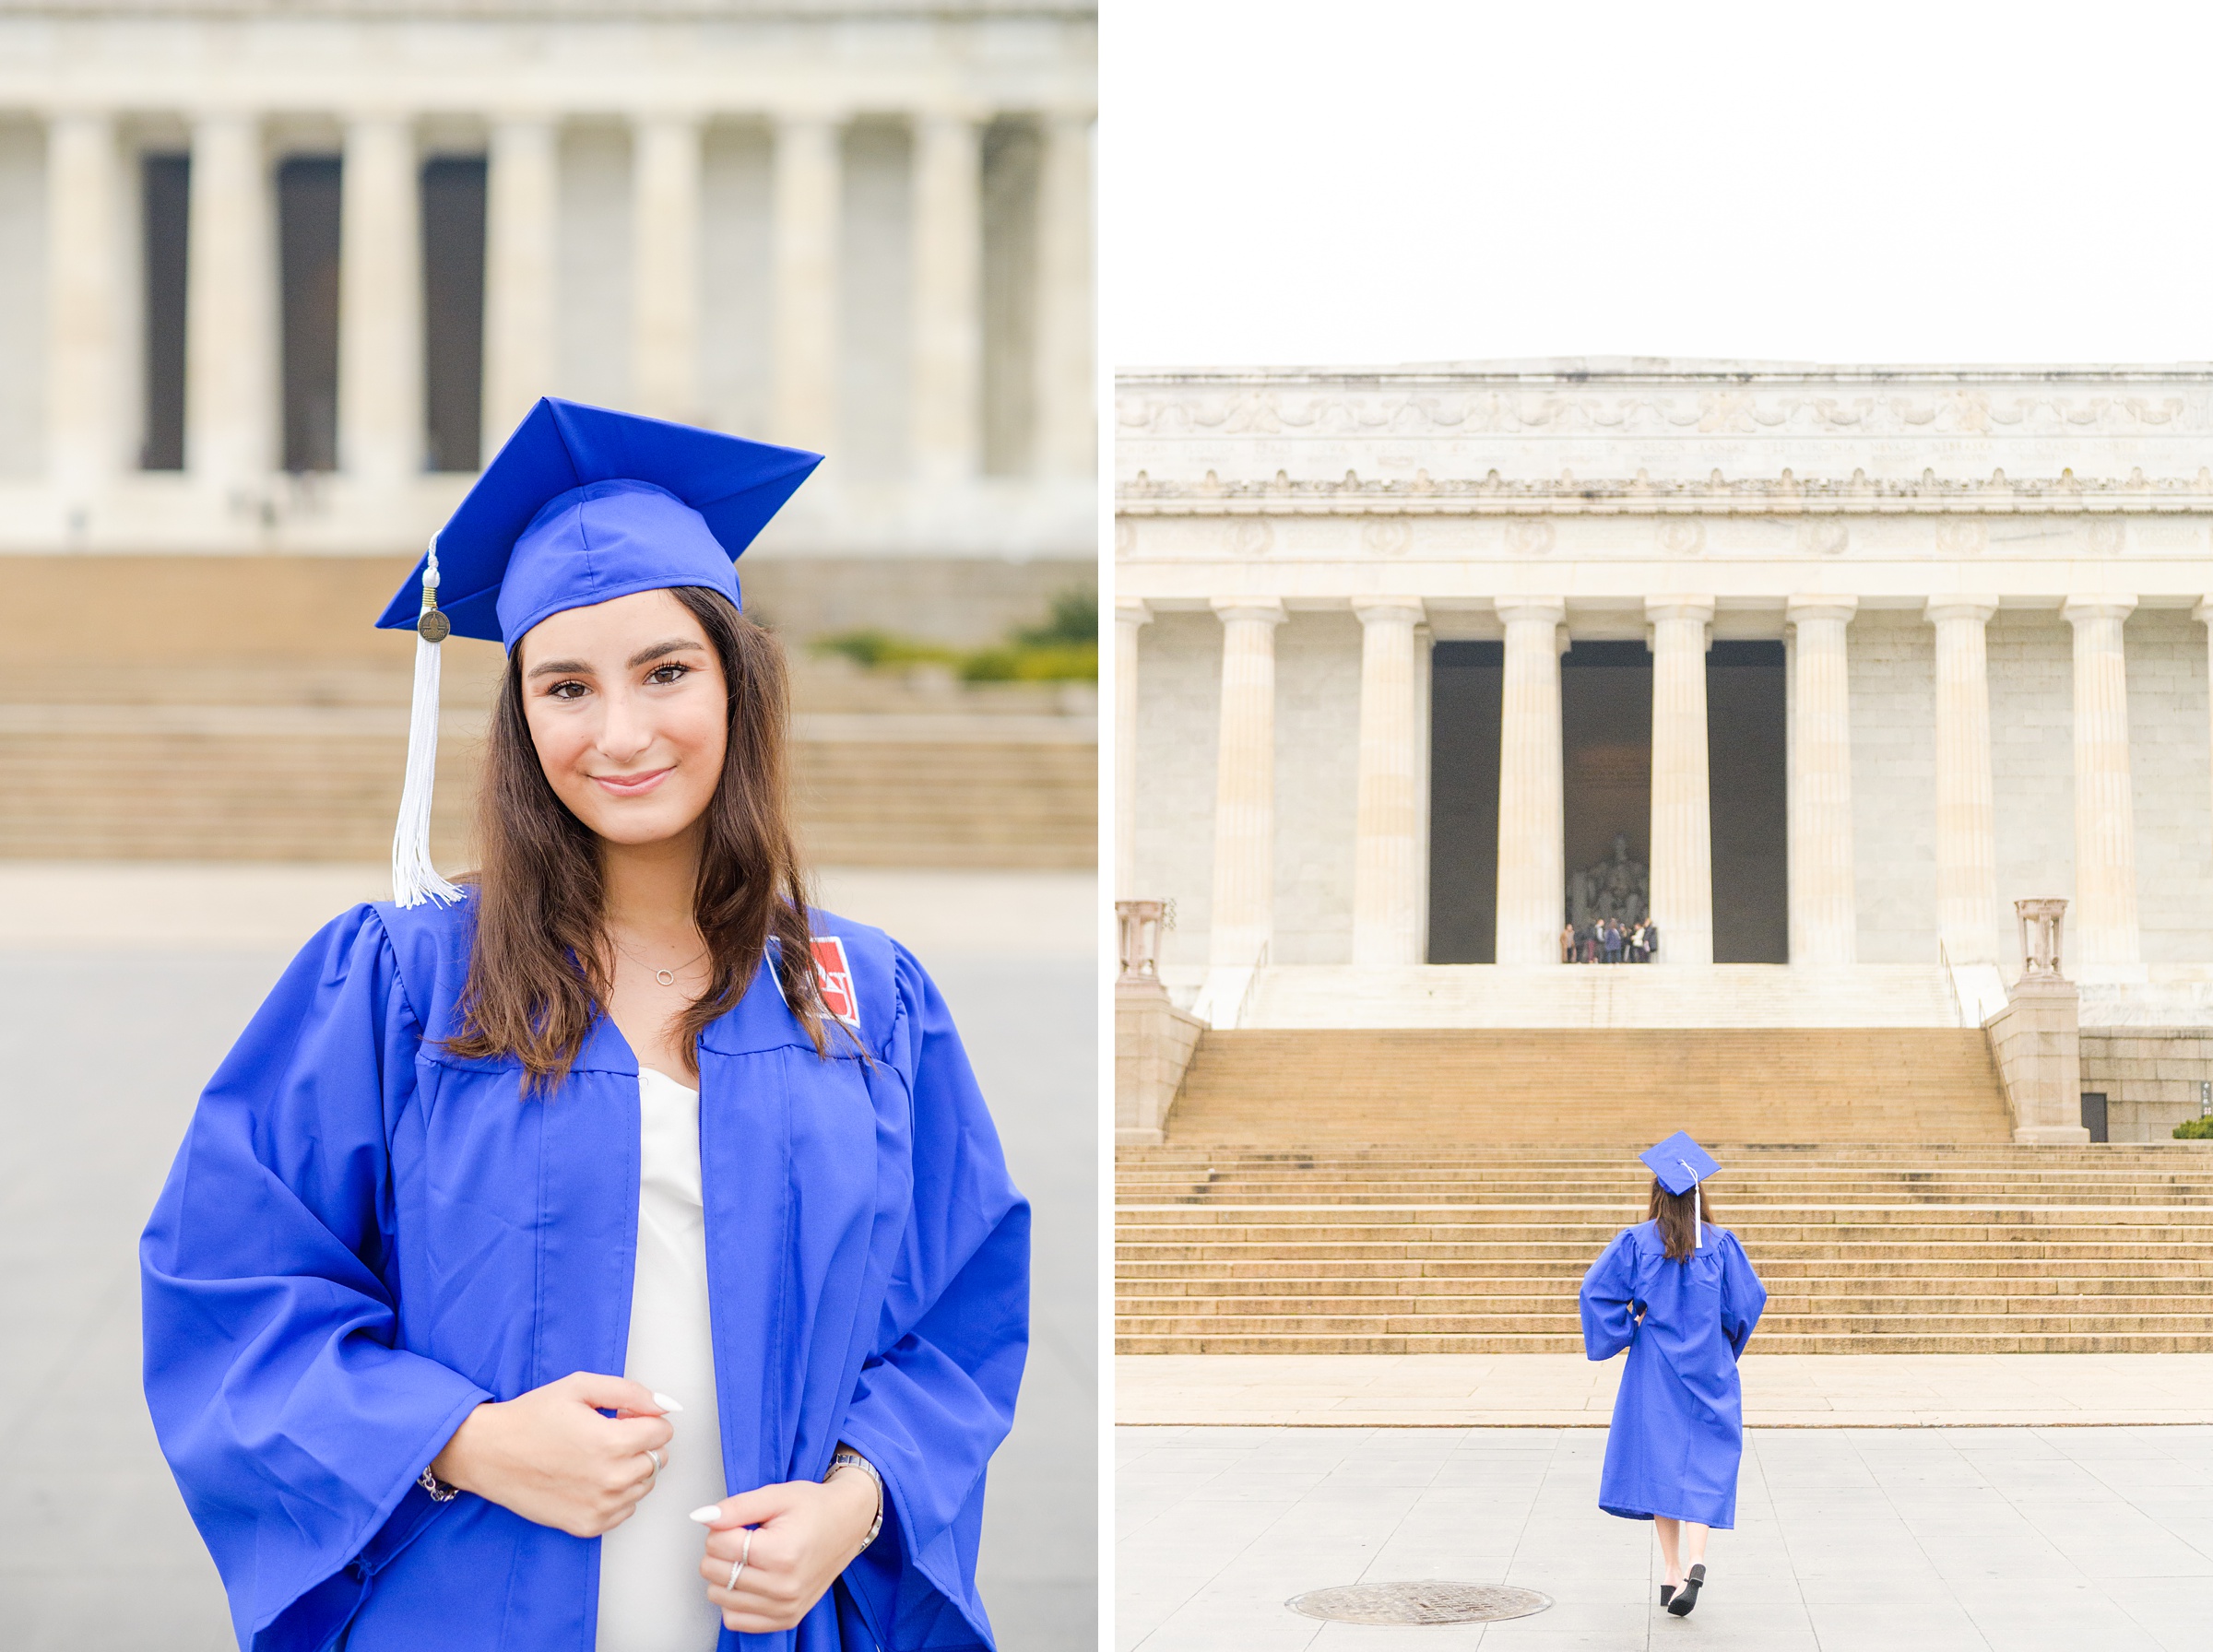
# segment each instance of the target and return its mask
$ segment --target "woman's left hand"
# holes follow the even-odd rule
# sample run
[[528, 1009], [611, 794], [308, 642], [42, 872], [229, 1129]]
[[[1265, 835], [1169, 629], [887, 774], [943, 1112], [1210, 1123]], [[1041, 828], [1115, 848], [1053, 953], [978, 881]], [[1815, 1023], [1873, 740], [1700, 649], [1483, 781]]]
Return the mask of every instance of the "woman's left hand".
[[[711, 1528], [699, 1573], [708, 1585], [707, 1598], [721, 1610], [726, 1627], [740, 1633], [769, 1633], [795, 1627], [857, 1554], [877, 1515], [877, 1491], [869, 1474], [847, 1469], [825, 1482], [794, 1481], [767, 1486], [726, 1499], [692, 1515]], [[732, 1567], [742, 1557], [746, 1562], [734, 1588], [728, 1587]]]

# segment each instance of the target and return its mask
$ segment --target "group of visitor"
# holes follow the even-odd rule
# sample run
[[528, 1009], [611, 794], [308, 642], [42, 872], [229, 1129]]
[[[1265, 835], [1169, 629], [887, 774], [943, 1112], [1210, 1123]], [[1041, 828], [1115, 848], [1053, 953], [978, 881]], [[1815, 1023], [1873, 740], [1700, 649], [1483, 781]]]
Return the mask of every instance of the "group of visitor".
[[1659, 938], [1656, 926], [1642, 917], [1627, 926], [1609, 916], [1582, 925], [1564, 924], [1560, 936], [1562, 963], [1641, 963], [1650, 962], [1657, 955]]

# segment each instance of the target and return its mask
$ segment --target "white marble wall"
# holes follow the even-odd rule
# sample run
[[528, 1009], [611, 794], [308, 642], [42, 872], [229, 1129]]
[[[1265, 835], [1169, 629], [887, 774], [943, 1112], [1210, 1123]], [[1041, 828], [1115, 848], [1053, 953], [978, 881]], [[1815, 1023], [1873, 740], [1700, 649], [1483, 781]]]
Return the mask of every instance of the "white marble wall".
[[1866, 963], [1928, 963], [1935, 961], [1934, 631], [1917, 612], [1863, 608], [1847, 629], [1852, 752], [1853, 862], [1856, 884], [1858, 961]]
[[2148, 964], [2213, 960], [2213, 748], [2208, 745], [2207, 628], [2182, 610], [2139, 608], [2124, 625], [2142, 958]]
[[[2010, 926], [2014, 901], [2027, 898], [2074, 897], [2073, 736], [2072, 633], [2057, 611], [2000, 609], [1987, 624], [1986, 645], [1989, 668], [1998, 896], [2002, 926]], [[2018, 943], [2009, 929], [2002, 926], [2003, 958], [2011, 962]]]
[[0, 362], [6, 366], [0, 373], [0, 475], [35, 476], [44, 466], [46, 203], [44, 137], [34, 124], [0, 122], [0, 245], [8, 251], [0, 260]]
[[[1219, 717], [1222, 627], [1212, 613], [1167, 613], [1158, 616], [1140, 631], [1136, 763], [1142, 804], [1135, 822], [1136, 888], [1148, 898], [1172, 899], [1176, 903], [1176, 927], [1163, 937], [1162, 964], [1203, 966], [1208, 959], [1217, 726]], [[1293, 625], [1278, 628], [1278, 644]]]
[[1362, 648], [1360, 623], [1351, 612], [1296, 612], [1277, 632], [1275, 914], [1272, 960], [1279, 964], [1343, 964], [1351, 962]]

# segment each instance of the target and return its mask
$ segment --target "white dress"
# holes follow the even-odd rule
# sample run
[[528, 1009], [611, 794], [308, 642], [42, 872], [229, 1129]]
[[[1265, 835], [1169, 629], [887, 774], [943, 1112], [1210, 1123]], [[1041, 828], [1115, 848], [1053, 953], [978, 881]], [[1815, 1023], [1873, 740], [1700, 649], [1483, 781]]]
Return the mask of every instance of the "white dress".
[[633, 1301], [624, 1375], [684, 1406], [668, 1418], [675, 1432], [657, 1483], [629, 1519], [601, 1539], [597, 1646], [603, 1652], [711, 1652], [721, 1626], [720, 1611], [706, 1599], [699, 1566], [708, 1531], [688, 1518], [689, 1512], [726, 1496], [710, 1330], [698, 1131], [699, 1094], [654, 1069], [640, 1068], [641, 1183]]

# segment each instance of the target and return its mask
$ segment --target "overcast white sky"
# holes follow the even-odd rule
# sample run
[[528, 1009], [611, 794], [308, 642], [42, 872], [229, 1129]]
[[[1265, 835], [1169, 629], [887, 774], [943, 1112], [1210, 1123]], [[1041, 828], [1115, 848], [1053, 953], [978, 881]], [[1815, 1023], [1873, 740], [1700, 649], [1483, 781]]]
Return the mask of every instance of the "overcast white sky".
[[1102, 333], [1112, 365], [1344, 364], [1567, 355], [1658, 355], [1866, 362], [2153, 361], [2213, 359], [2213, 9], [2138, 5], [1797, 4], [1429, 4], [1425, 0], [1102, 0], [1101, 263]]

